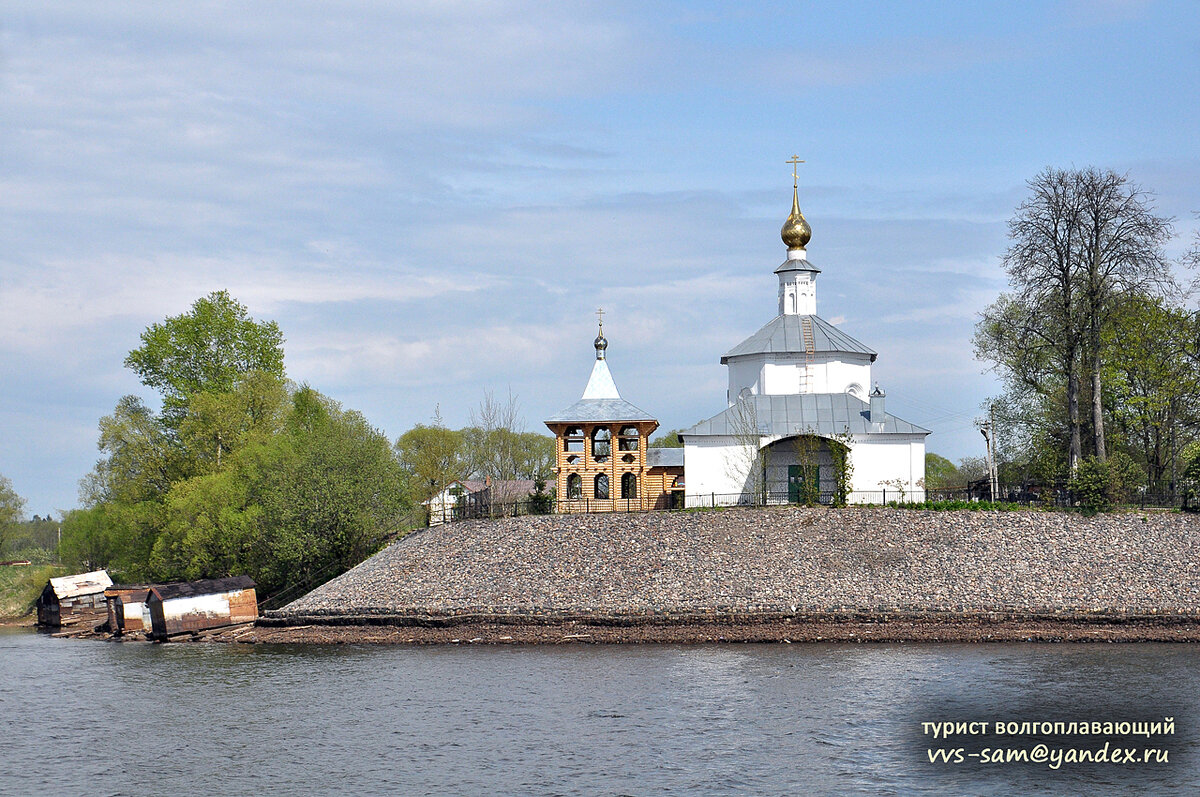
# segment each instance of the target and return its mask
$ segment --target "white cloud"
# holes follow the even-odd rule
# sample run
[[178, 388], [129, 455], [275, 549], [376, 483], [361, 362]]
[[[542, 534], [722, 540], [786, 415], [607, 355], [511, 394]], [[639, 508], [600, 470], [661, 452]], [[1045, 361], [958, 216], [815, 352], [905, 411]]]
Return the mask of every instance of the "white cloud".
[[387, 333], [359, 334], [333, 331], [307, 332], [292, 336], [288, 347], [289, 371], [293, 378], [309, 381], [316, 385], [368, 381], [377, 387], [397, 385], [445, 385], [463, 382], [485, 383], [498, 372], [519, 376], [544, 368], [566, 344], [560, 329], [547, 325], [494, 325], [459, 329], [449, 333], [433, 329], [428, 336], [407, 338]]
[[380, 301], [404, 304], [482, 290], [496, 281], [489, 274], [455, 275], [421, 272], [406, 268], [349, 271], [312, 263], [302, 264], [242, 255], [227, 259], [165, 255], [146, 259], [107, 257], [85, 263], [60, 261], [46, 263], [36, 272], [7, 266], [8, 279], [0, 288], [0, 349], [41, 351], [69, 345], [72, 336], [116, 318], [142, 319], [148, 324], [185, 311], [198, 298], [215, 290], [227, 289], [255, 315], [270, 314], [289, 304], [329, 304]]

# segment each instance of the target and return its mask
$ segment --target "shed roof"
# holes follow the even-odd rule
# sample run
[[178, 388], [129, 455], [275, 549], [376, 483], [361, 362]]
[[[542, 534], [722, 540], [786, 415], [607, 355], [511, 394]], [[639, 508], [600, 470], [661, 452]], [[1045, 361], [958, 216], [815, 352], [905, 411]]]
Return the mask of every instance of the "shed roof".
[[825, 320], [815, 315], [780, 315], [722, 356], [721, 363], [726, 364], [730, 358], [761, 353], [805, 353], [802, 325], [803, 319], [811, 320], [814, 351], [818, 353], [855, 353], [868, 355], [873, 362], [878, 354], [869, 347], [844, 333]]
[[49, 579], [49, 584], [55, 595], [60, 599], [69, 598], [92, 594], [100, 593], [114, 584], [106, 570], [99, 570], [86, 573], [58, 577]]
[[242, 576], [154, 585], [148, 589], [162, 601], [178, 598], [200, 596], [256, 587], [255, 582], [248, 576]]
[[147, 584], [139, 585], [117, 585], [115, 584], [103, 590], [106, 597], [114, 597], [120, 595], [143, 593], [147, 593], [152, 585]]
[[742, 435], [749, 426], [763, 436], [784, 436], [807, 434], [829, 437], [848, 431], [853, 434], [930, 434], [928, 430], [886, 413], [882, 423], [872, 423], [869, 404], [847, 393], [826, 394], [753, 395], [681, 433], [685, 439], [689, 436]]

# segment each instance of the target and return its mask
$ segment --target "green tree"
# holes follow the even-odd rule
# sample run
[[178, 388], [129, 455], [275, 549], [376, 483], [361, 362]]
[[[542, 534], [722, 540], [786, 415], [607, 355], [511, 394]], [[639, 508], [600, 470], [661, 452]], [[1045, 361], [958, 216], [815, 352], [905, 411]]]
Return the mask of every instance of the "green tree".
[[463, 431], [448, 430], [441, 422], [440, 414], [435, 414], [434, 425], [418, 425], [401, 435], [395, 443], [395, 450], [402, 468], [405, 472], [410, 498], [416, 503], [423, 502], [445, 489], [450, 482], [467, 477], [468, 472]]
[[[7, 549], [10, 554], [17, 554], [24, 551], [31, 552], [39, 550], [52, 556], [57, 547], [59, 531], [59, 522], [50, 517], [42, 517], [35, 514], [32, 518], [13, 524], [10, 528], [11, 533], [7, 541]], [[48, 560], [49, 556], [42, 558]], [[33, 558], [25, 556], [21, 558]]]
[[942, 489], [965, 486], [965, 484], [957, 469], [951, 461], [932, 452], [927, 452], [925, 456], [925, 486], [930, 489]]
[[1094, 457], [1089, 457], [1081, 462], [1075, 473], [1068, 482], [1068, 487], [1074, 499], [1086, 513], [1104, 512], [1112, 509], [1113, 479], [1112, 471], [1107, 462], [1101, 461]]
[[186, 455], [189, 473], [202, 473], [220, 470], [224, 457], [253, 441], [267, 438], [281, 429], [291, 402], [286, 383], [280, 376], [255, 370], [240, 377], [229, 392], [203, 391], [192, 396], [180, 423], [178, 440]]
[[664, 432], [661, 432], [652, 439], [649, 443], [649, 447], [654, 448], [680, 448], [684, 447], [683, 441], [681, 435], [684, 429], [675, 429]]
[[306, 385], [294, 390], [283, 380], [279, 330], [273, 322], [254, 322], [228, 294], [220, 291], [196, 302], [191, 313], [150, 327], [126, 363], [163, 394], [163, 412], [157, 416], [136, 397], [123, 397], [113, 414], [102, 419], [99, 445], [104, 455], [81, 484], [82, 509], [68, 513], [62, 523], [63, 560], [79, 565], [112, 567], [124, 580], [170, 580], [249, 574], [258, 581], [265, 596], [282, 587], [315, 586], [314, 579], [333, 577], [374, 551], [381, 541], [405, 525], [404, 477], [387, 440], [358, 413], [347, 411]]
[[17, 526], [24, 517], [25, 500], [15, 491], [12, 482], [6, 477], [0, 474], [0, 553], [4, 552], [17, 531]]
[[356, 412], [346, 411], [311, 389], [303, 388], [296, 394], [285, 432], [273, 438], [258, 469], [251, 499], [261, 507], [261, 535], [253, 550], [260, 559], [255, 570], [269, 587], [281, 587], [334, 577], [372, 554], [388, 536], [411, 526], [410, 505], [403, 493], [404, 477], [387, 438]]
[[160, 392], [163, 397], [163, 418], [169, 427], [175, 427], [192, 397], [199, 392], [225, 393], [232, 390], [239, 377], [257, 371], [283, 377], [282, 334], [274, 321], [259, 322], [249, 317], [247, 309], [224, 291], [216, 291], [196, 301], [189, 312], [152, 325], [141, 336], [142, 345], [129, 353], [124, 364], [133, 370], [144, 384]]
[[121, 398], [112, 414], [101, 418], [98, 446], [105, 455], [97, 464], [85, 490], [84, 503], [88, 505], [104, 500], [132, 503], [162, 499], [180, 470], [179, 454], [158, 418], [143, 403], [139, 397], [130, 395]]
[[1150, 195], [1124, 177], [1109, 171], [1047, 169], [1029, 182], [1030, 194], [1009, 222], [1010, 246], [1003, 259], [1012, 289], [987, 308], [975, 334], [976, 357], [991, 362], [1010, 390], [1035, 392], [1042, 402], [1061, 401], [1063, 432], [1051, 436], [1064, 439], [1066, 470], [1072, 474], [1083, 456], [1081, 402], [1085, 374], [1089, 379], [1091, 441], [1094, 454], [1102, 461], [1107, 453], [1103, 408], [1104, 344], [1102, 333], [1114, 308], [1124, 298], [1159, 291], [1171, 281], [1161, 247], [1171, 234], [1170, 220], [1154, 215]]
[[1158, 300], [1136, 297], [1123, 302], [1114, 314], [1104, 333], [1104, 346], [1109, 353], [1105, 365], [1105, 379], [1109, 386], [1106, 402], [1110, 408], [1116, 430], [1146, 469], [1150, 483], [1157, 484], [1168, 478], [1175, 483], [1178, 475], [1179, 448], [1200, 429], [1200, 375], [1191, 359], [1200, 340], [1200, 325], [1194, 315]]
[[71, 568], [88, 571], [112, 565], [114, 560], [112, 539], [114, 530], [108, 518], [108, 504], [99, 504], [91, 507], [70, 510], [65, 513], [61, 525], [61, 539], [58, 550], [60, 561]]
[[1103, 462], [1107, 456], [1103, 406], [1103, 387], [1105, 344], [1103, 332], [1114, 312], [1126, 298], [1159, 293], [1174, 286], [1168, 262], [1161, 247], [1172, 235], [1171, 219], [1153, 214], [1153, 197], [1126, 177], [1109, 170], [1089, 168], [1073, 173], [1074, 184], [1082, 200], [1081, 238], [1078, 256], [1084, 315], [1086, 319], [1086, 347], [1090, 361], [1093, 446], [1096, 458]]
[[403, 476], [387, 439], [356, 412], [349, 412], [311, 388], [302, 387], [293, 395], [283, 427], [273, 435], [254, 440], [230, 454], [221, 470], [199, 475], [173, 486], [167, 504], [164, 528], [152, 551], [152, 569], [158, 578], [189, 579], [246, 573], [257, 579], [263, 596], [337, 576], [375, 551], [382, 540], [406, 526], [410, 504], [403, 495]]

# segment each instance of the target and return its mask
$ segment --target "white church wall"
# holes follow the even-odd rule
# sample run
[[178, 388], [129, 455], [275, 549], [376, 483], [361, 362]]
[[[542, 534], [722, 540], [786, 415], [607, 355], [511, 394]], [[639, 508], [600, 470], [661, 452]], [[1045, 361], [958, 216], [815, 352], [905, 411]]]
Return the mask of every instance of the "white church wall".
[[871, 381], [871, 367], [869, 355], [862, 355], [860, 360], [854, 361], [848, 359], [854, 355], [841, 355], [841, 358], [827, 361], [818, 370], [815, 380], [814, 392], [823, 393], [844, 393], [850, 385], [857, 385], [863, 389], [859, 399], [866, 400]]
[[[765, 451], [757, 464], [752, 462], [752, 453], [735, 436], [697, 437], [687, 439], [685, 447], [685, 507], [737, 504], [739, 495], [756, 492], [762, 489], [761, 477], [751, 478], [750, 472], [765, 463], [768, 489], [774, 493], [786, 492], [788, 466], [798, 464], [798, 453], [789, 438], [774, 441]], [[851, 501], [862, 503], [879, 502], [887, 490], [887, 500], [899, 500], [901, 496], [895, 480], [900, 479], [905, 501], [924, 501], [924, 438], [919, 435], [893, 435], [865, 437], [859, 434], [850, 441], [850, 461], [853, 469], [850, 481]], [[825, 446], [819, 453], [821, 491], [830, 492], [836, 489], [831, 456]]]
[[729, 388], [727, 399], [728, 405], [732, 406], [743, 389], [748, 389], [756, 395], [759, 391], [759, 382], [761, 367], [761, 362], [741, 358], [728, 362]]
[[857, 385], [861, 390], [859, 398], [865, 400], [871, 384], [871, 363], [868, 355], [842, 354], [835, 358], [827, 354], [814, 356], [810, 383], [802, 391], [804, 371], [808, 364], [804, 356], [774, 354], [769, 356], [740, 357], [728, 363], [729, 373], [729, 386], [728, 401], [731, 405], [743, 389], [749, 388], [752, 394], [773, 395], [788, 395], [800, 393], [843, 393], [852, 385]]
[[801, 393], [802, 377], [805, 366], [803, 361], [780, 357], [777, 362], [772, 363], [768, 362], [762, 365], [762, 374], [761, 393], [768, 395], [781, 395]]
[[711, 506], [715, 500], [717, 504], [737, 503], [736, 497], [746, 489], [754, 464], [753, 459], [756, 448], [740, 444], [738, 439], [732, 436], [685, 438], [685, 507]]
[[[851, 477], [851, 492], [889, 492], [888, 500], [899, 499], [900, 495], [895, 484], [895, 479], [900, 479], [905, 493], [905, 500], [924, 501], [923, 483], [925, 474], [924, 462], [925, 448], [924, 438], [919, 435], [888, 435], [884, 437], [873, 437], [855, 436], [850, 445], [853, 470]], [[879, 501], [879, 496], [855, 496], [859, 502]]]

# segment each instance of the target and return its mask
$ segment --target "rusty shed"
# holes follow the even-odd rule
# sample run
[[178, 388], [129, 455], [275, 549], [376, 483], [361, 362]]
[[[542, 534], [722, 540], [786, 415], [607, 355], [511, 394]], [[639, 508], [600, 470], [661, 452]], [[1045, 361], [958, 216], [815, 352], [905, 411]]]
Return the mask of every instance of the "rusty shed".
[[225, 578], [149, 586], [146, 604], [151, 622], [151, 628], [147, 630], [149, 636], [160, 641], [176, 634], [254, 621], [258, 616], [255, 583], [248, 575]]
[[145, 631], [143, 618], [149, 591], [150, 585], [115, 585], [105, 589], [104, 594], [107, 604], [110, 633], [120, 635], [128, 631]]
[[60, 626], [64, 618], [78, 614], [98, 614], [106, 609], [104, 590], [112, 585], [112, 581], [105, 569], [92, 572], [51, 578], [43, 589], [36, 602], [39, 625], [55, 627]]

